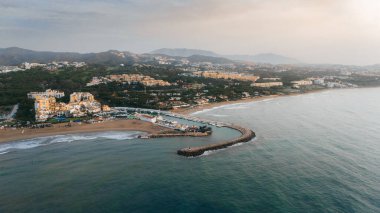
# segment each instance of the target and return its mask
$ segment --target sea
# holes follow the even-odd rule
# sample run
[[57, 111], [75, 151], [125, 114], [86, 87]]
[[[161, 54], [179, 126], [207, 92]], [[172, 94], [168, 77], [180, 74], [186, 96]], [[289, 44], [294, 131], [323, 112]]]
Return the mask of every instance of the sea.
[[257, 136], [254, 140], [221, 150], [207, 152], [202, 156], [190, 158], [177, 155], [176, 151], [181, 148], [211, 143], [235, 137], [239, 134], [233, 130], [215, 127], [212, 136], [201, 138], [176, 138], [142, 139], [137, 138], [143, 132], [106, 132], [66, 135], [38, 138], [0, 145], [0, 212], [263, 212], [338, 212], [380, 212], [380, 88], [367, 88], [363, 89], [339, 89], [295, 96], [282, 97], [247, 103], [227, 105], [194, 113], [197, 117], [236, 124], [250, 128], [256, 132]]

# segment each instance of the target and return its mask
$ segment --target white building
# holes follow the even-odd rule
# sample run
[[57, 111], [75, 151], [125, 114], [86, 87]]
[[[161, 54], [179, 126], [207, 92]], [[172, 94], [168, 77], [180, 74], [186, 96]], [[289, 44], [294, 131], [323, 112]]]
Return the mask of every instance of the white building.
[[324, 79], [323, 78], [319, 78], [317, 79], [313, 79], [313, 84], [318, 85], [324, 85]]
[[36, 97], [43, 97], [48, 98], [50, 97], [61, 98], [65, 96], [64, 92], [63, 92], [56, 90], [47, 89], [45, 92], [29, 92], [27, 95], [28, 98], [31, 99], [36, 99]]
[[153, 123], [156, 123], [157, 121], [157, 117], [145, 114], [136, 113], [135, 116], [141, 120]]
[[251, 86], [258, 87], [267, 88], [279, 86], [283, 86], [283, 83], [281, 82], [265, 82], [263, 83], [252, 83]]
[[302, 80], [298, 81], [294, 81], [290, 82], [292, 83], [294, 87], [304, 86], [308, 86], [313, 84], [314, 83], [310, 80]]

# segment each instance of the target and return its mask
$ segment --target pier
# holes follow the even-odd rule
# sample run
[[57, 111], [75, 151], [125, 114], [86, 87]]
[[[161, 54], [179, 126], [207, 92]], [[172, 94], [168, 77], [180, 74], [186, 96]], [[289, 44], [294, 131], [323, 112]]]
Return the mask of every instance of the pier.
[[252, 130], [234, 125], [230, 125], [228, 126], [224, 126], [226, 127], [237, 130], [237, 131], [241, 132], [242, 135], [240, 137], [219, 143], [202, 146], [196, 147], [184, 148], [177, 151], [177, 154], [180, 155], [188, 157], [192, 157], [201, 155], [206, 151], [216, 150], [226, 148], [235, 144], [241, 143], [244, 142], [248, 142], [254, 138], [255, 134]]
[[164, 133], [154, 134], [148, 135], [148, 138], [154, 138], [171, 137], [203, 137], [208, 136], [212, 133], [207, 132], [201, 133], [203, 132], [186, 132], [184, 133]]
[[[115, 109], [120, 112], [125, 112], [130, 111], [142, 113], [155, 113], [159, 115], [164, 115], [170, 117], [177, 118], [185, 120], [204, 124], [213, 126], [219, 128], [228, 128], [236, 130], [242, 134], [238, 137], [230, 140], [208, 145], [202, 146], [193, 147], [185, 148], [178, 150], [176, 154], [188, 157], [192, 157], [201, 155], [207, 151], [223, 149], [236, 144], [251, 141], [256, 136], [254, 132], [250, 129], [227, 123], [208, 120], [195, 117], [188, 115], [183, 115], [170, 112], [150, 109], [135, 108], [127, 107], [115, 107]], [[210, 134], [202, 133], [198, 133], [188, 132], [186, 133], [162, 133], [158, 134], [150, 135], [146, 138], [176, 137], [186, 136], [197, 137], [202, 137], [207, 136]]]

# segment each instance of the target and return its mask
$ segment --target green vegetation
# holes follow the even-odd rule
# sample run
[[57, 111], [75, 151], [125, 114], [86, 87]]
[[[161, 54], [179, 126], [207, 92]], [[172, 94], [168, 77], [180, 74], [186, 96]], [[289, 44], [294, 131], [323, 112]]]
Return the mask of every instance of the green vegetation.
[[[333, 75], [338, 75], [338, 72], [307, 72], [298, 70], [294, 70], [283, 72], [274, 72], [259, 70], [251, 71], [251, 74], [259, 75], [263, 78], [280, 78], [284, 85], [283, 87], [262, 88], [249, 86], [253, 82], [232, 80], [193, 77], [181, 75], [183, 71], [173, 66], [152, 66], [146, 65], [119, 67], [113, 67], [98, 65], [91, 65], [80, 68], [65, 68], [54, 71], [48, 71], [40, 68], [36, 68], [21, 72], [15, 72], [0, 74], [0, 106], [11, 106], [19, 103], [19, 108], [16, 118], [21, 121], [30, 121], [34, 120], [33, 100], [27, 99], [27, 93], [31, 91], [43, 91], [47, 89], [57, 89], [65, 92], [66, 96], [58, 101], [68, 102], [70, 93], [75, 92], [90, 92], [103, 104], [107, 104], [111, 106], [124, 106], [139, 107], [161, 109], [170, 109], [171, 105], [166, 103], [175, 100], [191, 104], [194, 104], [198, 98], [207, 98], [211, 102], [217, 102], [225, 100], [235, 100], [243, 98], [243, 93], [247, 93], [252, 96], [256, 95], [287, 94], [297, 92], [304, 92], [312, 90], [322, 89], [325, 87], [319, 86], [312, 86], [295, 89], [291, 89], [291, 81], [304, 79], [310, 77], [317, 77]], [[88, 87], [85, 85], [94, 77], [104, 76], [111, 74], [138, 74], [147, 75], [157, 79], [168, 81], [174, 85], [163, 87], [146, 87], [141, 84], [126, 84], [114, 82]], [[380, 86], [380, 78], [360, 76], [362, 75], [353, 75], [344, 81], [362, 86]], [[193, 89], [186, 88], [192, 84], [204, 85]], [[339, 81], [342, 80], [338, 78], [333, 81]]]

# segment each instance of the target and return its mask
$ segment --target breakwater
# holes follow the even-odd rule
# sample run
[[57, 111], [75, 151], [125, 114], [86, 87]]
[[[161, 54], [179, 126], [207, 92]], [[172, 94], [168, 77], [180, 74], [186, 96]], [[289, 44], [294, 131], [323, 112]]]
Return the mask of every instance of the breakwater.
[[255, 133], [251, 130], [250, 129], [234, 125], [227, 125], [229, 126], [224, 126], [226, 127], [237, 130], [237, 131], [241, 132], [242, 135], [240, 137], [226, 141], [214, 144], [207, 145], [203, 146], [195, 147], [184, 148], [177, 151], [177, 154], [188, 157], [192, 157], [201, 155], [206, 151], [216, 150], [226, 148], [233, 145], [238, 143], [247, 142], [251, 140], [255, 137]]
[[203, 137], [208, 136], [212, 133], [204, 132], [205, 133], [199, 132], [188, 132], [184, 133], [164, 133], [154, 134], [148, 135], [148, 138], [154, 138], [171, 137], [186, 137], [184, 136], [191, 137]]

